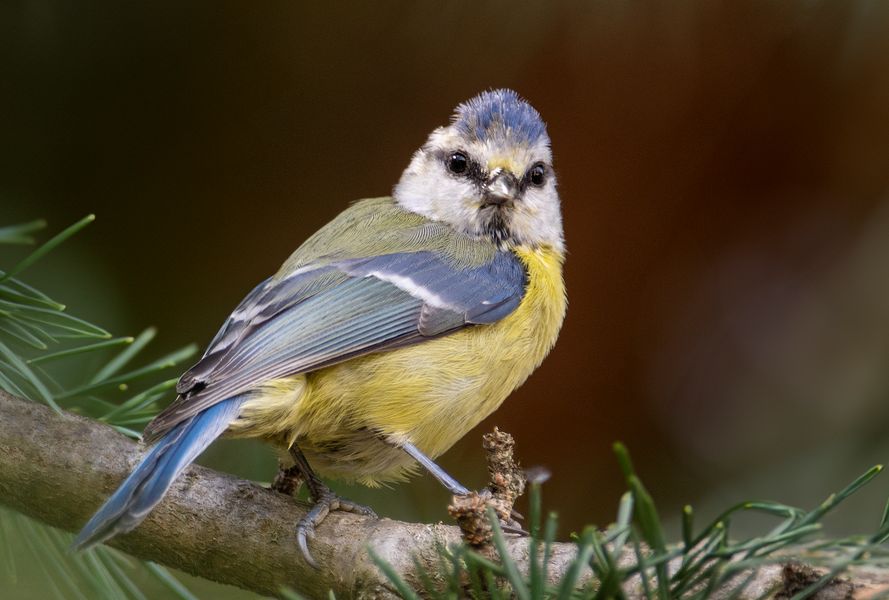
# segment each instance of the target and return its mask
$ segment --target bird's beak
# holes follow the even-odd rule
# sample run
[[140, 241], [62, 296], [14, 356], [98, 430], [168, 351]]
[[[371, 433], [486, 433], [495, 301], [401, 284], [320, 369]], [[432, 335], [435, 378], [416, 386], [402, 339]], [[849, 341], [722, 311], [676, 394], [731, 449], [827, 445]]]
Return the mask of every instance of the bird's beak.
[[508, 170], [501, 168], [497, 168], [492, 171], [488, 180], [484, 188], [484, 200], [483, 205], [488, 206], [488, 205], [501, 206], [515, 200], [518, 194], [519, 188], [519, 183], [516, 177]]

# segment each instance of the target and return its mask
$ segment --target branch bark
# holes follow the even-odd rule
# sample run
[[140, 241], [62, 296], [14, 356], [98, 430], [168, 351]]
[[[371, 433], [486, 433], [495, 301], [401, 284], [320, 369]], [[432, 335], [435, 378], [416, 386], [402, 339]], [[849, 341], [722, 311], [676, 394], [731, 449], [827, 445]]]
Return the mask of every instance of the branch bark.
[[[285, 585], [311, 598], [326, 597], [329, 589], [342, 598], [398, 598], [397, 593], [369, 558], [369, 546], [409, 582], [419, 588], [415, 561], [433, 570], [438, 566], [438, 544], [456, 542], [461, 536], [456, 526], [415, 524], [334, 513], [319, 527], [310, 547], [322, 568], [316, 571], [304, 562], [297, 548], [294, 527], [306, 509], [284, 494], [199, 466], [193, 466], [180, 477], [164, 500], [135, 531], [111, 540], [111, 545], [131, 554], [205, 578], [276, 597]], [[78, 530], [137, 463], [143, 452], [139, 445], [101, 423], [70, 414], [59, 415], [41, 404], [22, 400], [0, 391], [0, 503], [45, 523], [71, 532]], [[804, 565], [793, 563], [762, 568], [741, 598], [753, 598], [772, 589], [775, 597], [790, 597], [823, 574]], [[859, 568], [833, 581], [814, 598], [866, 598], [889, 590], [889, 571]], [[551, 582], [559, 581], [576, 553], [574, 544], [560, 543], [554, 546], [549, 571]], [[528, 538], [510, 538], [508, 550], [522, 569], [528, 569]], [[637, 581], [626, 585], [626, 597], [632, 600], [643, 598]], [[727, 590], [717, 591], [713, 598], [730, 597]], [[589, 570], [578, 585], [589, 582]]]
[[[311, 598], [325, 597], [331, 588], [338, 597], [397, 598], [396, 592], [369, 558], [368, 547], [392, 565], [409, 583], [418, 583], [414, 558], [434, 571], [438, 565], [437, 544], [458, 542], [461, 532], [454, 526], [417, 524], [334, 513], [318, 529], [310, 548], [322, 568], [316, 571], [304, 562], [296, 546], [295, 525], [307, 509], [286, 495], [194, 464], [179, 478], [163, 501], [138, 528], [111, 541], [110, 545], [134, 555], [205, 578], [275, 597], [285, 585]], [[59, 415], [39, 403], [22, 400], [0, 391], [0, 503], [52, 526], [75, 533], [139, 461], [143, 451], [141, 446], [101, 423], [71, 414]], [[556, 581], [576, 554], [574, 544], [556, 543], [549, 572]], [[509, 539], [509, 551], [522, 567], [528, 564], [528, 539]]]

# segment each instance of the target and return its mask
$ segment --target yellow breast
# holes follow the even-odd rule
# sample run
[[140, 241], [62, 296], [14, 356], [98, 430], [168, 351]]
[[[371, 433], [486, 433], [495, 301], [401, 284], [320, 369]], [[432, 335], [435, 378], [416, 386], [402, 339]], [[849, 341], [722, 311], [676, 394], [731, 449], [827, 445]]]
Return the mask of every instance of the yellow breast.
[[266, 382], [243, 406], [239, 420], [229, 429], [232, 434], [263, 438], [285, 447], [296, 441], [318, 474], [370, 484], [402, 479], [412, 470], [413, 462], [404, 452], [384, 442], [410, 442], [432, 457], [440, 455], [499, 406], [509, 394], [525, 380], [542, 361], [555, 342], [567, 309], [562, 272], [563, 255], [550, 248], [515, 250], [527, 270], [528, 282], [523, 300], [515, 311], [496, 324], [475, 326], [438, 339], [392, 351], [357, 358], [314, 372]]
[[[340, 478], [358, 479], [366, 483], [400, 478], [410, 462], [400, 450], [390, 454], [378, 440], [409, 441], [432, 457], [439, 456], [495, 409], [535, 370], [555, 343], [567, 307], [562, 272], [563, 256], [550, 248], [516, 251], [528, 271], [528, 282], [524, 298], [516, 310], [497, 324], [472, 327], [439, 339], [393, 351], [361, 357], [309, 374], [305, 392], [287, 421], [292, 434], [320, 473]], [[348, 464], [347, 456], [354, 457], [354, 464]]]

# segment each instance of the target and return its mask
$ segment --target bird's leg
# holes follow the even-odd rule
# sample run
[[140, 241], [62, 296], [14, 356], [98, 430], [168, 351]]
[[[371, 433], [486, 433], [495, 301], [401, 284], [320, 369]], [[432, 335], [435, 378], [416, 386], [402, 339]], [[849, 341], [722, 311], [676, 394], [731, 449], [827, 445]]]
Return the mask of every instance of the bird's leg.
[[309, 511], [297, 524], [297, 538], [300, 549], [306, 561], [315, 568], [320, 568], [309, 551], [307, 539], [313, 537], [316, 526], [320, 525], [331, 511], [342, 511], [377, 518], [376, 513], [369, 507], [341, 498], [328, 488], [314, 472], [305, 457], [296, 444], [290, 447], [289, 452], [295, 463], [294, 468], [299, 470], [308, 488], [312, 507]]
[[454, 495], [462, 496], [471, 493], [468, 489], [457, 481], [415, 446], [409, 443], [403, 443], [400, 446], [404, 451], [418, 462], [428, 471], [449, 491]]
[[[403, 443], [398, 446], [425, 468], [431, 474], [449, 491], [454, 495], [459, 496], [465, 496], [470, 494], [470, 490], [461, 484], [415, 446], [409, 443]], [[512, 510], [511, 519], [501, 522], [501, 527], [505, 532], [526, 535], [526, 531], [522, 529], [521, 524], [516, 519], [522, 517], [516, 511]]]

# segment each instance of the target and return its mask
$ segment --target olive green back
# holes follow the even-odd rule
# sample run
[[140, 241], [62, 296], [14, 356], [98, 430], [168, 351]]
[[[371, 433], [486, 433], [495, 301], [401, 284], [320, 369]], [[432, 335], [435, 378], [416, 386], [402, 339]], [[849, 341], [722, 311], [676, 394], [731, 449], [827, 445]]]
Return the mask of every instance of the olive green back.
[[444, 257], [456, 267], [479, 266], [491, 261], [497, 250], [494, 244], [486, 240], [472, 238], [456, 231], [448, 225], [430, 220], [420, 215], [404, 210], [389, 197], [359, 200], [305, 241], [289, 258], [274, 277], [281, 278], [308, 264], [320, 265], [348, 258], [360, 258], [404, 252], [432, 251]]

